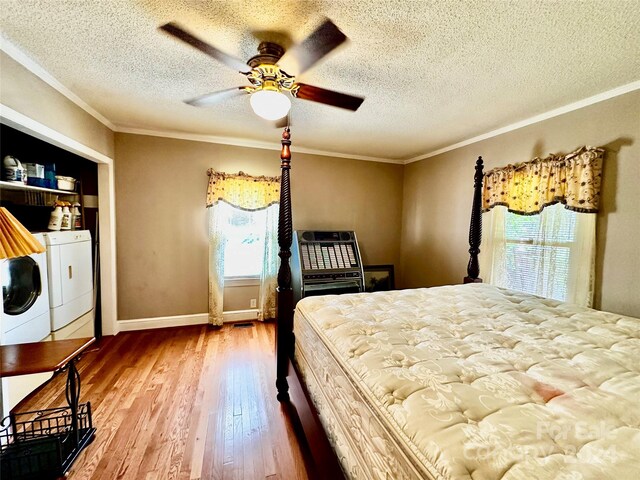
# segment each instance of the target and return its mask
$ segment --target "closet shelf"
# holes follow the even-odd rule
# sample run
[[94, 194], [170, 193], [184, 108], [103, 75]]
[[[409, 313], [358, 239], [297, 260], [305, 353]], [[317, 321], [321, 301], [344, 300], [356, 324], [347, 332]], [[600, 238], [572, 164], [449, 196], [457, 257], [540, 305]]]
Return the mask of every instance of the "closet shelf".
[[9, 190], [22, 191], [35, 191], [40, 192], [53, 193], [61, 195], [79, 195], [79, 192], [40, 187], [15, 183], [4, 181], [0, 181], [0, 190], [5, 189]]

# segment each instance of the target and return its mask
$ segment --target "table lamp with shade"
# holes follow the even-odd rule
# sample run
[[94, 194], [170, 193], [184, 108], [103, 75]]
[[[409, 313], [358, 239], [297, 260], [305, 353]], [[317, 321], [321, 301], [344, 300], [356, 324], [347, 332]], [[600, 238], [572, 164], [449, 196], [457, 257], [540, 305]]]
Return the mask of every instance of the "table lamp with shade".
[[15, 258], [30, 255], [36, 253], [42, 253], [46, 251], [45, 247], [4, 207], [0, 207], [0, 259]]

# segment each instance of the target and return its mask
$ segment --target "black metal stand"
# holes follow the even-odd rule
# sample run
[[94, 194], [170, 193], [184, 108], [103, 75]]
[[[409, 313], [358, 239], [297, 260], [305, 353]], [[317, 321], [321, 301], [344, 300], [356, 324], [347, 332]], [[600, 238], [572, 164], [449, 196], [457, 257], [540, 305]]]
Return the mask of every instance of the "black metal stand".
[[80, 375], [75, 365], [77, 358], [68, 361], [67, 367], [66, 397], [71, 413], [71, 438], [72, 452], [66, 460], [67, 465], [64, 471], [66, 472], [71, 466], [79, 454], [87, 445], [93, 441], [96, 429], [92, 427], [89, 402], [89, 427], [81, 432], [79, 425], [79, 402], [81, 386]]
[[2, 480], [57, 479], [67, 473], [83, 449], [94, 440], [96, 429], [92, 426], [91, 403], [79, 404], [81, 386], [80, 375], [76, 367], [77, 357], [68, 362], [66, 366], [54, 372], [54, 376], [67, 369], [66, 393], [67, 407], [20, 413], [14, 413], [1, 421], [0, 438], [1, 449], [0, 458], [0, 472]]

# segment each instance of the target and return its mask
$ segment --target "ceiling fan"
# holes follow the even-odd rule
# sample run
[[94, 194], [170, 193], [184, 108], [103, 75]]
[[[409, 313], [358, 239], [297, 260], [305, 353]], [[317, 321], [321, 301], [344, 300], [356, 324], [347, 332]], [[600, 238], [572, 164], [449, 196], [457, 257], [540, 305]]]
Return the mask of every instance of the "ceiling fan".
[[241, 60], [220, 50], [196, 37], [173, 22], [162, 25], [160, 29], [245, 75], [251, 85], [240, 86], [202, 95], [185, 101], [187, 104], [200, 107], [210, 106], [237, 95], [250, 94], [251, 106], [256, 114], [269, 120], [286, 119], [292, 102], [283, 92], [288, 92], [295, 98], [317, 102], [354, 111], [362, 104], [364, 98], [350, 95], [298, 82], [296, 78], [314, 65], [322, 58], [345, 41], [347, 37], [327, 18], [320, 26], [303, 41], [286, 51], [282, 46], [272, 42], [261, 42], [258, 47], [259, 54], [251, 58], [245, 63]]

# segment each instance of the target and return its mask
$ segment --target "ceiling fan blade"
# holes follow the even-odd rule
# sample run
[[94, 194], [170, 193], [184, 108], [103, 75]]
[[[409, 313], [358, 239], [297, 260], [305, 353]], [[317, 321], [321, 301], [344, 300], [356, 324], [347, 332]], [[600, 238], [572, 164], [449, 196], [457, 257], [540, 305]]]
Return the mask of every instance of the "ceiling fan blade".
[[202, 95], [185, 101], [184, 102], [190, 105], [200, 107], [204, 107], [213, 105], [219, 103], [224, 100], [231, 97], [236, 96], [242, 92], [246, 92], [245, 87], [236, 87], [227, 89]]
[[245, 62], [214, 47], [187, 32], [175, 23], [171, 22], [159, 27], [160, 29], [186, 43], [196, 48], [206, 54], [216, 59], [226, 65], [240, 72], [245, 73], [249, 72], [251, 69]]
[[315, 64], [323, 57], [338, 46], [348, 39], [338, 28], [334, 23], [328, 19], [302, 42], [295, 45], [286, 52], [278, 63], [281, 69], [290, 75], [297, 76], [304, 72]]
[[299, 88], [295, 96], [298, 98], [330, 105], [354, 111], [358, 109], [364, 100], [364, 98], [333, 91], [301, 83], [297, 83]]

